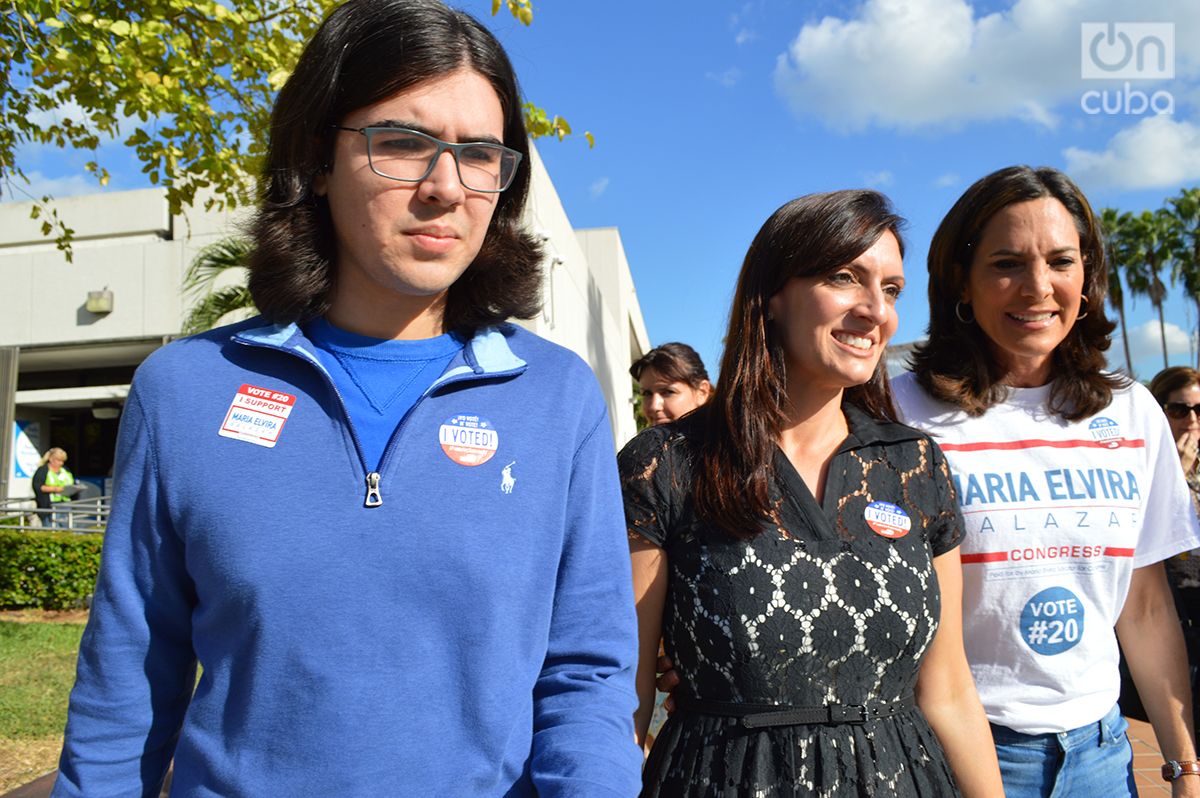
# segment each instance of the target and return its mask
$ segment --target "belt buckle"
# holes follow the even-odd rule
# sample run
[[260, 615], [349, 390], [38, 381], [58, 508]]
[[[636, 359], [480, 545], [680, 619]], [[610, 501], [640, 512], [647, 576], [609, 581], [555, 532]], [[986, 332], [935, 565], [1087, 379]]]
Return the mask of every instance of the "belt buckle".
[[830, 707], [830, 719], [832, 723], [850, 723], [854, 724], [867, 722], [870, 716], [868, 708], [864, 705], [838, 705]]

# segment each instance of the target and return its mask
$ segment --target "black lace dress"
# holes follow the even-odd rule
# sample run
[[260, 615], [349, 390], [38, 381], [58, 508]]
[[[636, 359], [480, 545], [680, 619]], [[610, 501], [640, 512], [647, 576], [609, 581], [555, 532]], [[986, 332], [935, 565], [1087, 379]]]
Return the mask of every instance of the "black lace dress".
[[[699, 430], [694, 417], [640, 433], [619, 455], [629, 532], [663, 547], [668, 556], [669, 580], [663, 623], [664, 644], [682, 679], [681, 699], [804, 707], [888, 703], [912, 695], [922, 657], [936, 632], [941, 602], [931, 558], [958, 546], [963, 528], [944, 456], [926, 435], [902, 425], [878, 422], [847, 405], [850, 434], [831, 462], [821, 507], [781, 451], [776, 451], [773, 518], [754, 539], [740, 541], [695, 517], [691, 496]], [[959, 794], [940, 745], [918, 708], [859, 724], [809, 724], [746, 728], [739, 718], [678, 709], [657, 736], [644, 772], [644, 796], [939, 796]], [[909, 518], [910, 531], [895, 538], [896, 515]]]

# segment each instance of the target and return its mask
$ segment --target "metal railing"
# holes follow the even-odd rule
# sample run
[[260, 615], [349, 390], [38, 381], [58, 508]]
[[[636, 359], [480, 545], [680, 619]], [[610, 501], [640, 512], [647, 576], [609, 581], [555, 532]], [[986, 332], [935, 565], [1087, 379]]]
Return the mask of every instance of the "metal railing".
[[54, 503], [50, 509], [38, 509], [33, 498], [0, 500], [0, 528], [28, 531], [67, 531], [79, 533], [103, 533], [107, 525], [111, 504], [111, 495], [102, 495], [64, 502]]

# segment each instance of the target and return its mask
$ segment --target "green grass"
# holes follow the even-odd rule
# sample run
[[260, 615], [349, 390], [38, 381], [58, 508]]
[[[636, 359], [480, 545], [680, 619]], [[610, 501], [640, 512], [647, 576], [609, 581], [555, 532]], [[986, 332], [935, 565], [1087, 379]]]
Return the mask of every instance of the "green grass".
[[79, 624], [41, 623], [19, 623], [0, 620], [0, 737], [12, 740], [29, 739], [61, 734], [65, 723], [69, 693], [74, 680], [76, 657], [84, 626]]

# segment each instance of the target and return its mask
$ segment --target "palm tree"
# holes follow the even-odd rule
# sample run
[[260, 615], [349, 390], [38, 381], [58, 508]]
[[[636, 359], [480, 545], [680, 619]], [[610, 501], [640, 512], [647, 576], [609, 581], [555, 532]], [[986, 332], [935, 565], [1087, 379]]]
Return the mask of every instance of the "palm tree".
[[232, 269], [245, 267], [252, 246], [248, 239], [238, 236], [231, 236], [204, 247], [196, 256], [189, 266], [183, 281], [183, 292], [197, 300], [184, 322], [182, 333], [192, 334], [213, 328], [228, 314], [236, 312], [246, 316], [256, 311], [253, 300], [243, 278], [233, 285], [216, 288], [217, 279]]
[[[1148, 296], [1159, 317], [1164, 369], [1168, 364], [1164, 310], [1163, 306], [1167, 293], [1167, 287], [1161, 276], [1164, 268], [1170, 266], [1172, 258], [1170, 215], [1164, 208], [1131, 216], [1124, 242], [1122, 259], [1125, 269], [1125, 274], [1130, 293], [1136, 296]], [[1168, 270], [1168, 280], [1173, 278]]]
[[[1187, 294], [1196, 306], [1198, 326], [1200, 326], [1200, 188], [1183, 189], [1179, 195], [1168, 199], [1171, 208], [1169, 212], [1174, 249], [1172, 261], [1173, 271], [1172, 277], [1182, 283]], [[1196, 355], [1200, 366], [1200, 346]]]
[[1108, 303], [1118, 312], [1126, 365], [1126, 371], [1130, 377], [1135, 377], [1130, 351], [1125, 314], [1124, 293], [1121, 277], [1123, 263], [1118, 255], [1126, 235], [1131, 214], [1111, 208], [1103, 208], [1099, 220], [1107, 257], [1108, 287]]

